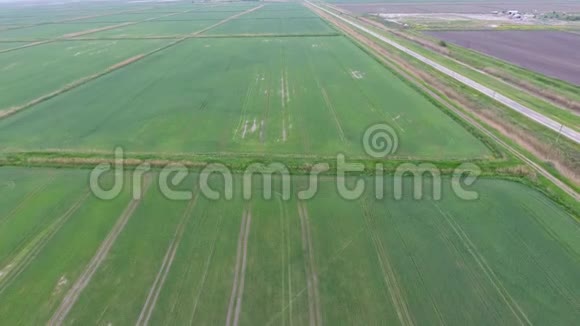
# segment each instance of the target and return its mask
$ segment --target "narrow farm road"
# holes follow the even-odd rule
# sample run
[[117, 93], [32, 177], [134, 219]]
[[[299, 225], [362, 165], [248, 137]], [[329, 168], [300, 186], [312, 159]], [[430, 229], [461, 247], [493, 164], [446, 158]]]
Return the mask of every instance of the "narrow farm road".
[[425, 57], [385, 37], [367, 28], [349, 20], [333, 12], [308, 1], [305, 2], [310, 5], [331, 15], [362, 31], [371, 35], [426, 64], [469, 87], [491, 98], [511, 109], [548, 128], [577, 143], [580, 144], [580, 133], [537, 112], [499, 93], [476, 82], [448, 68]]
[[[434, 98], [438, 101], [442, 103], [458, 116], [497, 143], [502, 147], [517, 157], [524, 162], [535, 171], [546, 178], [556, 186], [576, 200], [580, 200], [580, 195], [572, 188], [549, 172], [517, 149], [507, 143], [493, 133], [474, 119], [462, 112], [451, 104], [415, 80], [408, 72], [389, 64], [382, 57], [381, 61], [387, 64], [392, 69], [421, 89], [427, 94]], [[351, 31], [343, 30], [363, 43], [369, 41], [368, 37], [366, 36], [361, 39], [356, 34], [351, 34], [355, 31], [348, 28]], [[340, 22], [334, 21], [335, 24], [345, 24]], [[323, 13], [317, 12], [319, 14]]]
[[112, 229], [81, 275], [69, 290], [51, 319], [48, 323], [50, 325], [62, 325], [66, 317], [76, 302], [79, 297], [107, 256], [115, 243], [118, 237], [142, 201], [142, 199], [151, 184], [151, 180], [146, 177], [144, 187], [140, 198], [131, 200], [125, 210], [121, 215]]

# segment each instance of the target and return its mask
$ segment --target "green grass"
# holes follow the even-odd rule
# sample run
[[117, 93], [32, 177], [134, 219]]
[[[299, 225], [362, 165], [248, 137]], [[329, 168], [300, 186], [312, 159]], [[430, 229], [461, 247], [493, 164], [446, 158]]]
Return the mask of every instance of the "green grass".
[[230, 202], [222, 201], [218, 203], [200, 197], [190, 215], [179, 249], [176, 254], [174, 262], [159, 296], [158, 302], [152, 314], [151, 324], [224, 324], [226, 317], [230, 293], [233, 281], [233, 270], [235, 265], [238, 237], [243, 208], [243, 203], [239, 200]]
[[78, 24], [81, 23], [85, 24], [86, 23], [109, 23], [113, 24], [117, 23], [142, 21], [143, 20], [162, 16], [167, 14], [151, 12], [147, 13], [147, 12], [144, 13], [137, 12], [133, 13], [125, 13], [108, 15], [84, 19], [80, 20], [74, 22]]
[[[477, 202], [465, 202], [454, 197], [450, 189], [445, 186], [445, 195], [440, 203], [430, 200], [415, 201], [411, 199], [410, 182], [406, 182], [405, 200], [392, 202], [392, 189], [386, 192], [387, 200], [364, 199], [348, 203], [337, 199], [330, 187], [308, 204], [320, 273], [321, 294], [327, 308], [324, 314], [326, 324], [361, 322], [371, 325], [390, 318], [392, 323], [398, 323], [388, 290], [384, 285], [369, 232], [374, 233], [384, 251], [383, 259], [392, 267], [404, 303], [408, 308], [412, 319], [418, 324], [436, 324], [442, 320], [447, 324], [479, 324], [492, 323], [509, 324], [518, 322], [503, 300], [502, 295], [513, 298], [533, 323], [544, 324], [572, 321], [579, 316], [574, 307], [579, 295], [569, 289], [577, 289], [580, 284], [575, 276], [580, 268], [579, 223], [537, 192], [521, 185], [499, 180], [480, 180], [475, 188], [481, 197]], [[474, 257], [484, 262], [489, 269], [485, 272]], [[496, 285], [506, 289], [501, 295], [496, 289]], [[487, 276], [493, 272], [493, 281]]]
[[164, 197], [159, 190], [158, 184], [155, 180], [137, 209], [118, 238], [110, 253], [79, 298], [68, 317], [66, 324], [84, 324], [96, 321], [105, 324], [130, 324], [137, 320], [142, 306], [152, 285], [168, 246], [173, 236], [178, 223], [187, 205], [185, 201], [173, 201]]
[[0, 54], [0, 93], [4, 94], [0, 98], [0, 110], [25, 104], [35, 99], [60, 89], [66, 85], [87, 76], [104, 71], [107, 68], [134, 56], [147, 52], [163, 45], [168, 41], [147, 40], [131, 41], [61, 41], [23, 49]]
[[450, 44], [448, 45], [454, 56], [478, 69], [483, 69], [487, 67], [492, 67], [500, 69], [516, 77], [530, 82], [539, 87], [546, 88], [554, 92], [576, 101], [580, 101], [580, 92], [578, 86], [543, 75], [514, 65], [489, 56], [487, 56], [478, 52]]
[[[13, 206], [22, 202], [26, 205], [13, 216], [2, 215], [2, 235], [1, 247], [3, 252], [11, 248], [15, 249], [15, 255], [3, 257], [0, 261], [0, 269], [7, 271], [7, 264], [13, 264], [12, 269], [21, 273], [13, 273], [0, 281], [0, 318], [3, 322], [13, 324], [39, 324], [46, 323], [71, 285], [82, 272], [122, 211], [129, 201], [127, 188], [119, 197], [112, 201], [102, 201], [91, 196], [62, 224], [55, 228], [50, 224], [71, 207], [88, 187], [88, 172], [79, 170], [59, 170], [0, 168], [0, 179], [3, 184], [14, 181], [15, 187], [7, 197], [3, 189], [2, 200], [11, 200]], [[37, 241], [44, 234], [52, 230], [52, 235], [45, 241]], [[27, 195], [47, 183], [46, 188], [33, 196]], [[19, 246], [15, 247], [10, 244], [14, 241], [20, 241]], [[2, 207], [12, 206], [3, 202]], [[13, 257], [27, 258], [17, 260]]]
[[[402, 3], [406, 2], [411, 3], [415, 3], [419, 5], [422, 3], [436, 3], [440, 2], [445, 3], [450, 3], [446, 0], [409, 0], [405, 1], [397, 0], [378, 0], [370, 2], [367, 0], [327, 0], [324, 2], [335, 3], [354, 3], [352, 4], [361, 3]], [[487, 0], [461, 0], [457, 3], [473, 3], [484, 2]], [[513, 0], [513, 2], [523, 1], [527, 0]]]
[[[455, 196], [448, 178], [443, 179], [443, 198], [438, 201], [432, 199], [431, 179], [426, 180], [423, 200], [413, 200], [411, 178], [405, 178], [402, 200], [394, 200], [394, 178], [385, 178], [385, 198], [374, 198], [374, 179], [365, 179], [367, 191], [362, 198], [353, 201], [340, 198], [333, 179], [323, 179], [316, 197], [301, 205], [294, 194], [307, 185], [306, 177], [294, 176], [292, 183], [293, 199], [284, 202], [276, 195], [270, 200], [261, 199], [260, 183], [255, 183], [253, 199], [247, 202], [241, 199], [241, 178], [234, 178], [236, 188], [234, 201], [214, 201], [201, 196], [194, 202], [172, 201], [162, 196], [155, 180], [108, 255], [75, 304], [64, 323], [75, 324], [96, 321], [103, 324], [131, 324], [137, 321], [179, 225], [183, 221], [183, 237], [178, 237], [176, 254], [161, 286], [150, 322], [156, 324], [206, 324], [225, 323], [235, 271], [238, 241], [243, 211], [250, 211], [252, 216], [247, 249], [247, 260], [239, 319], [241, 324], [301, 324], [308, 323], [310, 300], [307, 266], [313, 266], [317, 277], [320, 317], [325, 324], [399, 322], [398, 312], [405, 307], [414, 323], [477, 324], [513, 324], [520, 318], [527, 318], [534, 324], [571, 324], [580, 317], [577, 310], [580, 264], [580, 222], [537, 191], [521, 184], [497, 179], [481, 179], [467, 189], [480, 195], [477, 201], [464, 201]], [[127, 190], [115, 201], [103, 201], [90, 197], [53, 236], [25, 269], [6, 288], [0, 297], [2, 320], [12, 323], [44, 323], [49, 319], [67, 290], [76, 280], [129, 201]], [[79, 181], [85, 180], [87, 172], [80, 170], [49, 170], [1, 168], [0, 181], [13, 180], [22, 198], [34, 187], [32, 180], [45, 181], [54, 172]], [[181, 190], [193, 189], [197, 176], [191, 176], [176, 187]], [[212, 180], [213, 189], [222, 189], [222, 181]], [[64, 192], [53, 192], [52, 197], [64, 199]], [[279, 179], [275, 179], [274, 191], [280, 191]], [[306, 208], [307, 214], [301, 218], [300, 205]], [[31, 206], [40, 207], [39, 202], [31, 199]], [[74, 190], [61, 184], [58, 188]], [[312, 231], [302, 231], [307, 224]]]
[[[3, 203], [3, 215], [0, 221], [2, 227], [0, 233], [0, 266], [8, 266], [12, 260], [18, 260], [19, 252], [26, 253], [29, 244], [34, 243], [36, 238], [41, 235], [43, 230], [56, 220], [78, 199], [78, 195], [83, 191], [83, 180], [73, 173], [63, 174], [56, 173], [52, 176], [44, 175], [34, 178], [34, 187], [27, 187], [28, 183], [18, 184], [12, 178], [17, 180], [18, 174], [13, 178], [10, 174], [1, 176], [5, 183], [5, 192], [12, 187], [24, 188], [25, 193], [17, 192], [19, 196], [7, 195], [6, 200], [14, 199], [10, 202]], [[2, 173], [18, 172], [19, 170], [2, 169]]]
[[502, 93], [504, 95], [554, 120], [565, 124], [572, 128], [580, 128], [580, 116], [566, 109], [563, 109], [553, 104], [501, 81], [493, 77], [469, 68], [453, 60], [425, 48], [411, 41], [406, 40], [391, 33], [386, 33], [383, 31], [378, 31], [402, 45], [457, 72], [485, 86]]
[[242, 12], [244, 10], [240, 9], [239, 11], [210, 11], [200, 10], [161, 18], [160, 18], [155, 21], [189, 21], [189, 22], [201, 20], [215, 20], [217, 21], [222, 20]]
[[247, 19], [235, 19], [204, 33], [206, 35], [227, 34], [225, 35], [248, 34], [284, 34], [297, 35], [320, 34], [332, 34], [337, 32], [321, 19], [316, 18], [287, 18], [257, 19], [253, 20]]
[[[227, 152], [332, 155], [341, 152], [356, 155], [365, 155], [361, 143], [364, 130], [373, 123], [388, 122], [400, 135], [400, 150], [396, 155], [445, 159], [489, 156], [489, 149], [406, 83], [399, 79], [344, 37], [312, 38], [198, 39], [186, 41], [44, 103], [0, 121], [0, 142], [7, 144], [5, 150], [86, 149], [111, 150], [114, 145], [124, 145], [128, 151], [177, 153]], [[61, 127], [57, 130], [51, 127], [56, 123]], [[32, 127], [34, 134], [28, 132]]]
[[[458, 102], [455, 106], [469, 115], [481, 124], [486, 125], [486, 121], [482, 121], [472, 110], [480, 111], [484, 114], [491, 114], [500, 118], [508, 123], [508, 126], [513, 125], [536, 136], [536, 139], [553, 147], [561, 156], [557, 159], [562, 161], [569, 166], [574, 166], [578, 164], [579, 158], [578, 144], [558, 136], [556, 132], [551, 131], [516, 112], [499, 104], [492, 99], [464, 85], [452, 78], [443, 74], [404, 54], [400, 53], [396, 55], [410, 63], [418, 69], [437, 77], [443, 83], [444, 87], [458, 91], [465, 96], [473, 104], [468, 111]], [[551, 163], [546, 161], [530, 152], [530, 149], [523, 146], [508, 136], [492, 128], [487, 128], [498, 137], [527, 157], [541, 166], [547, 171], [577, 191], [578, 186], [567, 176], [554, 167]], [[563, 196], [560, 192], [556, 197], [560, 197], [561, 201], [575, 203], [575, 199], [567, 195]], [[443, 98], [447, 98], [447, 96], [439, 91], [430, 87], [432, 85], [426, 84], [424, 85]], [[558, 193], [558, 191], [551, 189], [550, 193]], [[452, 98], [447, 101], [456, 102]], [[554, 187], [548, 186], [549, 189]]]
[[243, 16], [242, 20], [243, 19], [279, 19], [286, 18], [284, 19], [293, 18], [319, 18], [316, 14], [305, 7], [297, 4], [285, 6], [273, 4], [269, 4], [261, 9]]
[[10, 30], [0, 31], [0, 40], [31, 41], [37, 40], [52, 39], [74, 33], [83, 32], [114, 25], [116, 23], [92, 23], [88, 24], [78, 23], [69, 23], [65, 24], [49, 24], [16, 29]]
[[29, 42], [0, 42], [0, 51], [14, 48], [22, 46], [28, 43]]
[[[536, 325], [569, 325], [580, 319], [580, 223], [575, 205], [568, 212], [533, 187], [492, 177], [481, 179], [468, 188], [479, 193], [477, 201], [464, 201], [454, 195], [448, 178], [443, 178], [443, 199], [432, 200], [431, 179], [426, 180], [423, 200], [412, 199], [412, 180], [405, 177], [402, 200], [395, 200], [393, 177], [385, 177], [385, 199], [374, 199], [374, 181], [366, 177], [367, 192], [358, 200], [341, 199], [332, 176], [323, 177], [316, 197], [300, 203], [294, 194], [309, 184], [306, 176], [292, 176], [293, 198], [284, 202], [275, 191], [272, 201], [261, 198], [261, 184], [253, 184], [254, 197], [246, 202], [241, 196], [241, 177], [234, 177], [234, 199], [214, 201], [201, 195], [194, 201], [171, 201], [161, 193], [156, 171], [151, 173], [151, 186], [66, 317], [64, 324], [136, 324], [153, 288], [160, 295], [151, 298], [151, 324], [225, 324], [236, 273], [243, 288], [235, 318], [243, 325], [305, 325], [318, 315], [322, 324], [400, 324], [402, 317], [417, 325], [517, 324], [523, 318]], [[187, 40], [0, 121], [0, 160], [15, 154], [23, 165], [35, 165], [34, 153], [12, 154], [16, 151], [70, 150], [74, 153], [38, 154], [42, 159], [56, 158], [55, 166], [76, 155], [88, 159], [74, 170], [0, 167], [0, 321], [12, 325], [46, 324], [130, 203], [130, 173], [125, 174], [125, 186], [119, 197], [107, 202], [87, 193], [89, 166], [118, 144], [143, 159], [222, 159], [238, 168], [256, 157], [275, 155], [302, 172], [309, 156], [330, 156], [339, 152], [364, 160], [361, 138], [366, 126], [385, 121], [395, 128], [400, 138], [399, 159], [414, 157], [437, 160], [447, 169], [458, 160], [480, 158], [485, 171], [514, 164], [511, 160], [489, 161], [491, 151], [435, 104], [344, 37], [204, 38]], [[167, 41], [65, 41], [0, 54], [0, 109], [24, 103], [126, 59], [162, 46]], [[187, 14], [188, 27], [167, 20], [155, 25], [137, 24], [131, 35], [181, 32], [196, 26], [195, 16], [220, 18], [256, 6], [256, 2], [199, 7], [204, 11]], [[124, 3], [101, 2], [29, 9], [9, 8], [10, 16], [74, 16], [138, 8]], [[285, 21], [312, 20], [299, 4], [269, 4], [250, 15], [274, 33], [309, 32], [309, 25], [273, 25], [274, 17], [294, 17]], [[251, 212], [245, 269], [236, 264], [240, 252], [239, 239], [244, 213]], [[188, 10], [197, 5], [182, 3], [147, 3], [146, 14]], [[172, 189], [197, 189], [195, 173]], [[222, 180], [211, 179], [213, 189], [222, 189]], [[238, 20], [250, 26], [254, 20], [244, 17]], [[275, 190], [279, 192], [280, 180], [275, 178]], [[103, 186], [111, 187], [110, 174]], [[166, 274], [159, 274], [165, 260]]]
[[88, 36], [92, 38], [111, 37], [123, 38], [121, 37], [143, 37], [166, 36], [183, 36], [194, 33], [219, 22], [219, 20], [200, 20], [196, 21], [156, 21], [144, 22], [139, 24], [127, 26], [105, 31], [95, 33]]

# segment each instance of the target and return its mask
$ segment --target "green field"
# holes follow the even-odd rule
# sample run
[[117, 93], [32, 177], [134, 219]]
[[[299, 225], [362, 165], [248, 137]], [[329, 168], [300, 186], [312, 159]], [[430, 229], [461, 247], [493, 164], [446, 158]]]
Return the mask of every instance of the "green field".
[[4, 94], [0, 98], [0, 110], [25, 104], [35, 99], [60, 89], [67, 85], [80, 79], [100, 72], [118, 63], [140, 54], [146, 53], [167, 43], [168, 41], [148, 40], [115, 41], [67, 41], [55, 42], [0, 54], [0, 93]]
[[[574, 325], [580, 318], [580, 227], [576, 207], [565, 207], [550, 191], [536, 189], [538, 176], [528, 177], [521, 161], [501, 153], [489, 140], [468, 130], [445, 108], [394, 73], [300, 3], [264, 3], [118, 2], [98, 1], [45, 6], [0, 5], [0, 23], [39, 23], [82, 17], [73, 23], [49, 24], [1, 32], [27, 40], [48, 39], [48, 43], [2, 52], [28, 43], [0, 42], [0, 305], [0, 324], [5, 325], [284, 325]], [[371, 166], [372, 162], [361, 145], [365, 129], [379, 122], [392, 126], [398, 137], [397, 162], [435, 162], [447, 170], [463, 161], [482, 165], [486, 175], [466, 187], [480, 196], [470, 202], [455, 195], [449, 175], [442, 177], [442, 199], [434, 199], [433, 178], [425, 177], [423, 199], [413, 199], [413, 177], [403, 176], [402, 198], [396, 198], [397, 179], [391, 175], [382, 177], [384, 198], [376, 198], [374, 178], [347, 175], [349, 188], [364, 180], [367, 189], [360, 198], [347, 199], [340, 195], [332, 172], [323, 175], [314, 198], [304, 201], [296, 196], [313, 181], [298, 173], [319, 160], [327, 161], [340, 152]], [[199, 187], [201, 160], [218, 161], [240, 170], [247, 161], [285, 162], [292, 171], [290, 199], [284, 199], [280, 177], [274, 177], [273, 199], [263, 198], [262, 178], [253, 177], [252, 198], [242, 196], [243, 177], [234, 174], [233, 199], [209, 199]], [[96, 164], [107, 161], [116, 145], [130, 153], [126, 165], [139, 165], [137, 158], [148, 158], [157, 168], [145, 173], [142, 197], [135, 197], [135, 172], [126, 167], [119, 194], [112, 199], [99, 199], [90, 186], [90, 173]], [[192, 198], [171, 199], [160, 182], [161, 166], [176, 158], [194, 168], [184, 180], [167, 185], [171, 190], [192, 191]], [[50, 40], [58, 35], [108, 25], [154, 18], [158, 19], [64, 40]], [[223, 194], [224, 179], [214, 174], [208, 183]], [[113, 173], [99, 181], [103, 189], [114, 188]], [[3, 118], [3, 110], [27, 107]]]
[[207, 35], [223, 34], [225, 35], [248, 34], [283, 34], [298, 35], [321, 34], [333, 34], [337, 32], [325, 22], [319, 18], [282, 18], [280, 19], [258, 19], [254, 20], [240, 19], [236, 19], [205, 33]]
[[198, 10], [186, 13], [183, 13], [172, 16], [162, 17], [155, 21], [189, 21], [189, 22], [201, 20], [222, 20], [232, 16], [242, 11], [242, 8], [238, 11], [206, 11]]
[[[375, 123], [385, 121], [392, 123], [401, 137], [400, 156], [435, 157], [481, 157], [489, 154], [488, 149], [425, 98], [343, 37], [315, 38], [192, 39], [186, 41], [21, 113], [0, 121], [0, 141], [8, 150], [83, 149], [111, 150], [114, 145], [124, 145], [128, 151], [173, 153], [186, 152], [229, 152], [309, 154], [331, 155], [340, 152], [362, 155], [361, 139], [366, 128]], [[18, 135], [31, 128], [37, 131], [24, 138]], [[55, 122], [61, 126], [59, 131], [51, 127]], [[343, 89], [353, 90], [348, 95]]]
[[184, 36], [187, 34], [191, 34], [219, 22], [219, 20], [200, 20], [198, 21], [155, 21], [147, 22], [95, 33], [90, 35], [90, 37], [98, 38], [117, 37], [115, 38], [132, 37], [144, 37], [167, 36]]
[[266, 5], [263, 9], [247, 14], [240, 18], [245, 20], [254, 19], [282, 19], [305, 18], [319, 18], [315, 13], [309, 10], [305, 7], [303, 7], [292, 5], [285, 6], [277, 5]]
[[[535, 324], [571, 324], [580, 317], [577, 309], [580, 265], [580, 226], [576, 220], [538, 192], [508, 181], [483, 179], [469, 189], [480, 193], [477, 201], [461, 201], [452, 194], [448, 179], [443, 179], [444, 198], [440, 201], [429, 199], [430, 190], [423, 201], [412, 200], [411, 180], [405, 181], [403, 200], [393, 200], [393, 179], [387, 177], [385, 199], [376, 200], [370, 191], [355, 202], [339, 198], [331, 178], [323, 181], [317, 195], [309, 202], [261, 199], [260, 184], [254, 184], [255, 198], [244, 202], [237, 190], [233, 201], [212, 201], [199, 193], [190, 201], [166, 200], [154, 181], [65, 319], [65, 324], [132, 324], [142, 316], [153, 324], [224, 324], [229, 314], [243, 324], [306, 324], [312, 314], [327, 324], [376, 324], [386, 321], [395, 325], [409, 320], [417, 324], [513, 324], [526, 319]], [[22, 232], [24, 224], [33, 224], [37, 227], [19, 248], [25, 248], [55, 223], [51, 219], [39, 224], [37, 210], [25, 208], [17, 215], [5, 215], [23, 203], [38, 208], [54, 220], [81, 200], [82, 204], [55, 229], [51, 237], [35, 247], [38, 251], [10, 281], [0, 278], [0, 319], [10, 323], [43, 323], [51, 316], [130, 201], [127, 192], [112, 202], [83, 197], [82, 185], [88, 171], [0, 168], [4, 233]], [[229, 309], [233, 284], [240, 286], [234, 298], [241, 300], [240, 309]], [[294, 191], [306, 185], [306, 178], [295, 177], [292, 184]], [[195, 188], [193, 176], [177, 187], [182, 190]], [[238, 239], [243, 219], [247, 228], [246, 244]], [[16, 255], [0, 257], [2, 272], [13, 259]], [[237, 251], [246, 252], [245, 267], [239, 261]], [[37, 191], [43, 186], [56, 191]], [[9, 242], [2, 236], [2, 249]], [[220, 189], [219, 181], [211, 182]]]
[[47, 170], [0, 168], [0, 220], [2, 237], [0, 244], [1, 251], [0, 262], [0, 318], [4, 323], [15, 324], [37, 324], [46, 322], [57, 307], [68, 286], [79, 276], [127, 204], [129, 197], [128, 191], [124, 191], [121, 196], [111, 201], [102, 201], [90, 195], [88, 187], [86, 171], [72, 170]]
[[135, 12], [133, 13], [124, 13], [114, 14], [83, 19], [76, 22], [77, 23], [89, 24], [90, 23], [108, 23], [115, 24], [113, 23], [135, 22], [144, 20], [163, 16], [168, 14], [159, 13], [155, 12]]
[[65, 36], [70, 34], [90, 31], [108, 26], [115, 25], [110, 23], [89, 23], [85, 24], [81, 23], [72, 23], [68, 24], [51, 24], [1, 31], [0, 32], [0, 40], [21, 41], [30, 41], [48, 39], [52, 39]]
[[27, 44], [27, 42], [0, 42], [0, 51], [14, 48]]

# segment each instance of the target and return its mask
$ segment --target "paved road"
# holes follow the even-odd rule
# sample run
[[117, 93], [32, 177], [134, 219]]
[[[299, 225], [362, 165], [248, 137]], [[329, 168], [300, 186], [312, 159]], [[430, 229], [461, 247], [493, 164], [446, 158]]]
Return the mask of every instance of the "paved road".
[[523, 115], [550, 129], [575, 142], [580, 144], [580, 133], [533, 110], [499, 93], [476, 82], [417, 53], [367, 28], [349, 20], [344, 17], [310, 2], [306, 1], [309, 4], [332, 15], [337, 18], [373, 36], [407, 54], [464, 84], [492, 98], [511, 109], [518, 112]]

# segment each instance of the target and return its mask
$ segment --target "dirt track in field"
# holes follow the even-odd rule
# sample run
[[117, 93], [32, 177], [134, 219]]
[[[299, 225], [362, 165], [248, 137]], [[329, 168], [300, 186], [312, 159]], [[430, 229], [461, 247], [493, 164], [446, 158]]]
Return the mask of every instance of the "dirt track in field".
[[458, 45], [481, 52], [531, 70], [578, 85], [580, 84], [580, 35], [565, 32], [553, 31], [438, 31], [436, 32], [427, 32], [427, 34]]
[[147, 176], [142, 191], [141, 198], [131, 200], [129, 204], [117, 221], [113, 228], [103, 242], [81, 275], [69, 290], [55, 313], [48, 323], [50, 325], [62, 325], [66, 317], [74, 305], [84, 289], [89, 283], [93, 276], [107, 256], [110, 250], [125, 227], [131, 217], [141, 202], [142, 198], [149, 188], [151, 181]]
[[519, 1], [502, 1], [493, 0], [484, 2], [471, 2], [459, 1], [455, 3], [451, 1], [443, 2], [417, 2], [406, 3], [402, 1], [394, 3], [368, 3], [336, 4], [336, 6], [349, 11], [360, 14], [369, 13], [456, 13], [473, 14], [490, 13], [493, 11], [516, 10], [532, 12], [536, 10], [540, 12], [562, 11], [567, 12], [580, 12], [580, 2], [572, 3], [573, 2], [559, 0], [551, 1], [530, 0], [525, 2]]
[[161, 267], [151, 288], [136, 325], [148, 325], [159, 297], [172, 266], [187, 224], [192, 214], [192, 212], [197, 202], [198, 197], [196, 195], [189, 203], [181, 219], [180, 223], [164, 257]]
[[58, 232], [66, 223], [81, 207], [85, 201], [89, 198], [90, 193], [88, 190], [82, 194], [71, 207], [36, 236], [23, 248], [16, 255], [10, 263], [4, 268], [2, 273], [0, 276], [0, 294], [8, 287], [33, 260], [45, 246]]
[[307, 285], [309, 308], [309, 316], [310, 326], [323, 325], [322, 318], [321, 305], [318, 281], [318, 273], [315, 259], [310, 226], [309, 222], [310, 218], [305, 202], [298, 202], [298, 209], [300, 220], [302, 240], [303, 254], [305, 258], [305, 264], [307, 279]]
[[247, 259], [248, 238], [250, 233], [252, 214], [249, 208], [244, 209], [238, 241], [238, 245], [236, 263], [234, 270], [234, 279], [227, 312], [226, 322], [226, 326], [237, 326], [239, 322], [239, 318], [241, 311], [243, 294], [244, 290]]

